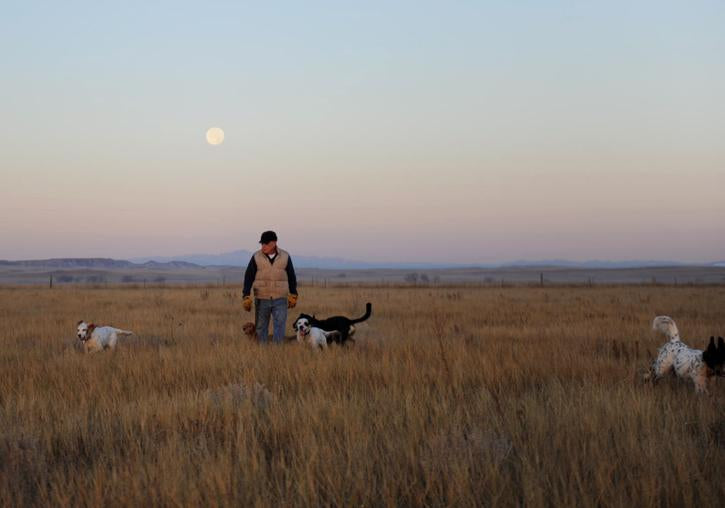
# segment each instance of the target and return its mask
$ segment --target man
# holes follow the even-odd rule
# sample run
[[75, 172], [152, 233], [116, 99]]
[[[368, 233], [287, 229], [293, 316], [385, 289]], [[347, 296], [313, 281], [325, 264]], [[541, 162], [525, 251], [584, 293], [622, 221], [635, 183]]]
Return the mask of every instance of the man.
[[261, 343], [266, 343], [271, 315], [273, 322], [273, 338], [276, 343], [281, 343], [284, 338], [288, 308], [294, 308], [298, 299], [296, 284], [296, 278], [291, 258], [287, 252], [277, 247], [277, 234], [273, 231], [264, 231], [260, 238], [261, 249], [254, 253], [248, 265], [245, 273], [243, 293], [243, 306], [246, 311], [251, 311], [252, 301], [250, 294], [254, 289], [255, 322], [257, 338]]

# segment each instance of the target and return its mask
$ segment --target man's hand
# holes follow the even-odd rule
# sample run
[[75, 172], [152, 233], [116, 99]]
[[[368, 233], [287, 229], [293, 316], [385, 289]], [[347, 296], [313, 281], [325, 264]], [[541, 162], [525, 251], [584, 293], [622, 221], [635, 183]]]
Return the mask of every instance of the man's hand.
[[288, 297], [288, 308], [291, 309], [295, 307], [298, 299], [298, 295], [294, 294], [289, 294]]
[[247, 295], [248, 296], [243, 297], [243, 308], [248, 312], [250, 312], [252, 307], [252, 300], [251, 296]]

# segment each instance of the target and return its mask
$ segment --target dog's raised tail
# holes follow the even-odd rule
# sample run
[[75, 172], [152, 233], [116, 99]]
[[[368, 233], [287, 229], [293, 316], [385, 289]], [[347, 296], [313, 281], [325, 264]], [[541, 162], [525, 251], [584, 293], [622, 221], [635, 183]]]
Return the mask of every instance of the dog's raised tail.
[[652, 325], [652, 329], [656, 332], [662, 333], [664, 335], [671, 341], [676, 341], [680, 340], [679, 332], [674, 320], [668, 316], [657, 316], [653, 321]]
[[357, 323], [362, 322], [370, 318], [372, 310], [372, 305], [369, 301], [366, 305], [366, 310], [365, 314], [361, 317], [356, 319], [351, 320], [351, 323]]

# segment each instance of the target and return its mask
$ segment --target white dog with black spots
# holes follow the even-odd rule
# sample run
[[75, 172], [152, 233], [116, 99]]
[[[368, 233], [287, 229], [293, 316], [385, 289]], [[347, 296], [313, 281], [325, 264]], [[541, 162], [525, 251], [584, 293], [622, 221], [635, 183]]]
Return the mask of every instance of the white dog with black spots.
[[723, 365], [725, 361], [725, 343], [720, 336], [716, 347], [714, 337], [711, 337], [706, 351], [690, 348], [681, 341], [678, 329], [673, 319], [667, 316], [657, 316], [654, 320], [652, 326], [653, 330], [662, 334], [669, 339], [660, 349], [657, 357], [651, 367], [649, 378], [654, 382], [673, 372], [679, 378], [692, 380], [698, 393], [708, 393], [708, 387], [717, 376], [723, 376]]

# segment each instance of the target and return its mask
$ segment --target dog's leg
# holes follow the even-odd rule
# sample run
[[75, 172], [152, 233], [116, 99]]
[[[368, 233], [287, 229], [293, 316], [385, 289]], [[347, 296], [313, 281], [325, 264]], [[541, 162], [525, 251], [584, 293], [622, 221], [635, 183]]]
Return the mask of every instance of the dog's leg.
[[708, 381], [707, 376], [701, 374], [696, 376], [693, 380], [695, 385], [696, 393], [701, 394], [705, 394], [703, 395], [709, 394], [708, 387]]
[[657, 358], [653, 363], [651, 368], [652, 376], [651, 374], [652, 383], [655, 384], [666, 375], [673, 371], [674, 367], [674, 359], [672, 354], [668, 351], [664, 351], [659, 354]]
[[708, 376], [705, 368], [703, 366], [699, 371], [695, 373], [691, 376], [693, 381], [695, 385], [696, 392], [700, 394], [711, 394], [710, 389], [713, 386], [715, 378], [714, 376]]
[[326, 345], [330, 343], [331, 342], [340, 343], [340, 332], [336, 330], [331, 330], [333, 331], [323, 331], [323, 333], [326, 339]]
[[86, 340], [84, 343], [84, 352], [87, 353], [95, 353], [101, 351], [102, 349], [98, 344], [96, 340], [94, 339], [89, 339], [91, 340]]

